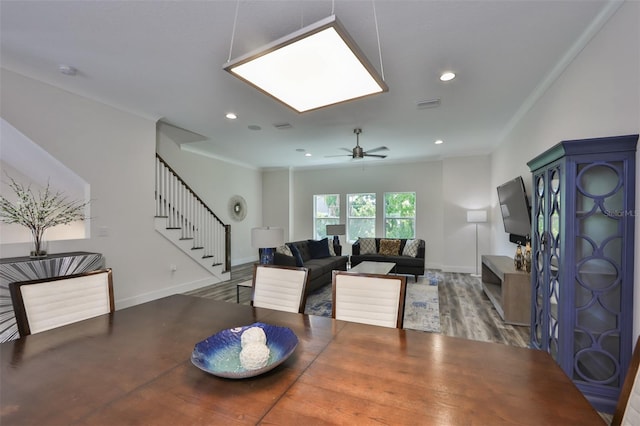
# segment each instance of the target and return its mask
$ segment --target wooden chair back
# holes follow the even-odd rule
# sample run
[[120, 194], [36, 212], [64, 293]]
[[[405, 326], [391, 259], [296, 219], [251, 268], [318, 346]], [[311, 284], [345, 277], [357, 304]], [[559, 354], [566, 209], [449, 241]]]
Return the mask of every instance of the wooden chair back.
[[405, 295], [406, 291], [406, 277], [399, 275], [387, 275], [356, 273], [341, 271], [334, 271], [332, 278], [332, 317], [336, 319], [369, 324], [394, 328], [402, 328], [403, 324]]
[[252, 302], [253, 306], [289, 312], [299, 313], [303, 313], [306, 300], [305, 292], [309, 277], [308, 269], [303, 267], [298, 267], [275, 265], [266, 265], [260, 264], [254, 266], [253, 283], [253, 291]]
[[10, 283], [9, 287], [19, 333], [23, 336], [37, 333], [114, 311], [114, 302], [112, 276], [112, 272], [110, 268], [71, 275]]
[[640, 363], [640, 336], [636, 343], [630, 364], [621, 391], [611, 424], [612, 426], [627, 425], [640, 425], [640, 385], [638, 379], [638, 375]]

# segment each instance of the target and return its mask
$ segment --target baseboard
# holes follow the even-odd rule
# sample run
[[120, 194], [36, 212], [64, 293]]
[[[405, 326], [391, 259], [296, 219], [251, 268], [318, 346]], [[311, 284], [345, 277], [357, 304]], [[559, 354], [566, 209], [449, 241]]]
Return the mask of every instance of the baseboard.
[[[476, 271], [475, 267], [462, 266], [458, 265], [444, 265], [442, 269], [444, 273], [445, 272], [458, 273], [471, 274], [476, 274]], [[480, 272], [478, 269], [478, 273]]]
[[442, 264], [436, 263], [432, 263], [426, 262], [425, 265], [425, 269], [430, 269], [441, 270], [443, 269]]
[[232, 268], [234, 266], [242, 265], [248, 263], [254, 263], [259, 261], [258, 257], [256, 256], [251, 256], [253, 257], [249, 257], [238, 259], [233, 259], [231, 264]]
[[123, 299], [116, 299], [115, 302], [116, 310], [119, 310], [158, 299], [176, 294], [179, 294], [194, 290], [221, 282], [215, 276], [203, 279], [194, 281], [154, 291]]

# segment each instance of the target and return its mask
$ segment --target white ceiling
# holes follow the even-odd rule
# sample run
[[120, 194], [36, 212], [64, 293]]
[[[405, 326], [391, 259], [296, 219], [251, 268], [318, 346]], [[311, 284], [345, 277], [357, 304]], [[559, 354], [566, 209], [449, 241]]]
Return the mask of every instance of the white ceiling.
[[[222, 70], [229, 57], [237, 1], [0, 1], [0, 63], [5, 68], [146, 117], [163, 121], [206, 137], [205, 141], [184, 143], [182, 148], [254, 167], [305, 167], [354, 162], [404, 161], [491, 152], [517, 118], [589, 38], [618, 4], [605, 0], [461, 1], [375, 0], [375, 10], [377, 15], [383, 71], [380, 66], [372, 1], [335, 0], [335, 14], [387, 82], [390, 92], [299, 115]], [[258, 1], [240, 0], [232, 54], [235, 58], [331, 14], [332, 1]], [[384, 145], [390, 148], [387, 159], [352, 160], [348, 156], [327, 158], [355, 145], [355, 127], [364, 129], [359, 141], [365, 150]], [[441, 98], [439, 108], [418, 109], [415, 102]], [[456, 72], [459, 77], [448, 83], [439, 82], [439, 74], [447, 69]], [[57, 65], [67, 64], [79, 69], [76, 76], [62, 75]], [[273, 124], [290, 123], [292, 128], [279, 131]], [[234, 111], [239, 119], [232, 121], [224, 118], [227, 112]], [[304, 149], [313, 155], [307, 158], [298, 149]], [[260, 126], [261, 130], [250, 130], [247, 126]], [[433, 144], [437, 138], [445, 141], [440, 145]]]

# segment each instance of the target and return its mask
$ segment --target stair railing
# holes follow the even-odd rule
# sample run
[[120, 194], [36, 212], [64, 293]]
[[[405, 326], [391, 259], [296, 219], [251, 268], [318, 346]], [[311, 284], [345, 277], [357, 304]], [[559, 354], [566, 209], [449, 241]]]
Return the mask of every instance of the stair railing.
[[219, 218], [202, 200], [157, 153], [156, 156], [156, 181], [155, 185], [156, 217], [167, 217], [167, 229], [181, 229], [181, 239], [193, 239], [193, 250], [203, 249], [202, 258], [213, 258], [214, 265], [224, 264], [225, 272], [230, 271], [231, 265], [230, 250], [231, 232], [230, 225], [223, 223]]

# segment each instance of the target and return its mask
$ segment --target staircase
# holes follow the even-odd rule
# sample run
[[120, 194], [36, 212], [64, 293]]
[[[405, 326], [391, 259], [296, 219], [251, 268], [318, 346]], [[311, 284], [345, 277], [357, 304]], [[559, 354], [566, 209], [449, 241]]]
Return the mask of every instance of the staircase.
[[156, 153], [156, 179], [155, 198], [156, 202], [155, 229], [205, 269], [221, 281], [229, 281], [231, 268], [230, 261], [230, 225], [224, 224], [160, 156]]

